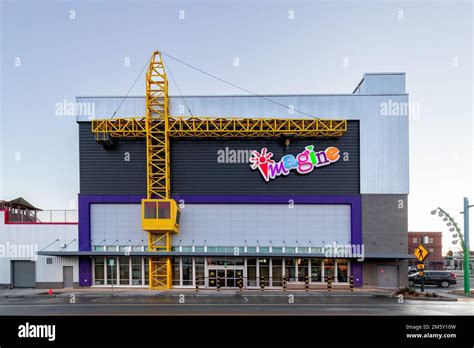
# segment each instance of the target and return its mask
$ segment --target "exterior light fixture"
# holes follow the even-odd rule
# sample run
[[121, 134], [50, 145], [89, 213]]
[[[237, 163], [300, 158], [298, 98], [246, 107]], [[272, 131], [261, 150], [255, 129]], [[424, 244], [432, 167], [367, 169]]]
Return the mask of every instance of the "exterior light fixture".
[[438, 215], [441, 217], [445, 216], [444, 215], [442, 211], [439, 211]]
[[452, 224], [453, 223], [449, 222], [448, 221], [447, 226], [451, 226]]
[[437, 214], [436, 213], [436, 210], [432, 210], [431, 213], [433, 215]]

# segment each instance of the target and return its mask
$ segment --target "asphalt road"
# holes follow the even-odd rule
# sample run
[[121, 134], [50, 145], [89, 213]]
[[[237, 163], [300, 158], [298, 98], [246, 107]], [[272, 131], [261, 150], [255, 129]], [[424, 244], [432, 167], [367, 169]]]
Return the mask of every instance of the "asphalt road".
[[299, 297], [296, 294], [294, 303], [288, 303], [288, 299], [283, 297], [248, 297], [222, 296], [210, 298], [184, 298], [184, 303], [179, 303], [179, 298], [113, 298], [107, 297], [83, 298], [76, 298], [76, 303], [70, 303], [68, 298], [53, 297], [23, 298], [0, 298], [0, 315], [137, 315], [141, 316], [146, 315], [384, 315], [474, 315], [474, 301], [462, 300], [455, 302], [442, 302], [410, 300], [406, 300], [401, 304], [394, 298], [342, 297], [321, 297], [317, 298]]

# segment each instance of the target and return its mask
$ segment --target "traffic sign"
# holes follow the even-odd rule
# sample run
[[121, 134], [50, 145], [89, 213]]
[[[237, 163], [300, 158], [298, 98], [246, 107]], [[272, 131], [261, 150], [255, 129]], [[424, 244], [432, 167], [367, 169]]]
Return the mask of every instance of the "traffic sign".
[[421, 262], [426, 258], [429, 253], [427, 249], [422, 245], [421, 244], [415, 249], [414, 254], [418, 259]]
[[421, 263], [417, 265], [417, 267], [420, 271], [421, 270], [425, 269], [425, 265]]

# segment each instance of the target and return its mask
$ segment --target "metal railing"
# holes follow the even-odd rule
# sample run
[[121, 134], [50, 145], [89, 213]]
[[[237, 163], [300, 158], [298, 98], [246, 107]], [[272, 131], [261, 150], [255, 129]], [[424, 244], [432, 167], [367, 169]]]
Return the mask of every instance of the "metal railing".
[[42, 211], [24, 210], [11, 209], [7, 211], [7, 222], [14, 223], [39, 223], [37, 224], [46, 223], [78, 223], [78, 210], [40, 210]]

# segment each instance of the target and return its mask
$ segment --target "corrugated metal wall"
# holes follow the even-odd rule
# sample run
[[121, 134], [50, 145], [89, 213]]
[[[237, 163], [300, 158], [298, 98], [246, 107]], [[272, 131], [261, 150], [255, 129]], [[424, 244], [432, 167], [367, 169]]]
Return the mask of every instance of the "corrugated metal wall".
[[[193, 114], [203, 116], [248, 117], [309, 118], [292, 110], [298, 110], [320, 118], [337, 119], [360, 120], [360, 185], [361, 193], [370, 193], [407, 194], [409, 190], [409, 125], [407, 105], [409, 96], [405, 92], [405, 74], [370, 74], [364, 88], [375, 91], [382, 90], [379, 94], [302, 95], [289, 95], [267, 96], [271, 99], [290, 108], [288, 110], [267, 100], [254, 96], [198, 96], [184, 97]], [[95, 104], [95, 118], [106, 118], [111, 116], [121, 101], [121, 97], [78, 97], [77, 102]], [[145, 99], [137, 97], [126, 98], [115, 117], [145, 115]], [[170, 97], [170, 115], [189, 115], [181, 97]], [[78, 121], [86, 121], [90, 118], [78, 116]], [[391, 94], [383, 91], [396, 91]]]
[[[334, 139], [295, 139], [286, 153], [284, 145], [280, 140], [204, 139], [196, 141], [178, 139], [172, 140], [171, 151], [172, 156], [171, 167], [171, 191], [173, 195], [206, 194], [232, 195], [239, 194], [278, 194], [311, 195], [346, 195], [359, 193], [359, 129], [357, 121], [350, 121], [347, 133], [343, 137]], [[82, 194], [146, 194], [146, 180], [145, 145], [144, 141], [120, 141], [114, 149], [106, 150], [94, 140], [89, 132], [89, 123], [80, 123], [80, 156], [80, 189]], [[300, 175], [295, 171], [284, 177], [265, 182], [257, 170], [252, 171], [248, 160], [240, 156], [240, 163], [229, 163], [229, 156], [225, 156], [225, 151], [246, 151], [248, 155], [251, 150], [260, 150], [265, 147], [274, 154], [273, 160], [277, 161], [287, 153], [295, 155], [304, 150], [304, 146], [315, 144], [315, 151], [325, 150], [329, 146], [337, 146], [341, 152], [341, 160], [328, 166], [314, 169], [310, 174]], [[224, 152], [224, 164], [218, 161], [220, 152]], [[125, 152], [129, 154], [129, 161], [125, 161]], [[346, 152], [348, 161], [344, 160]]]
[[[69, 244], [65, 251], [78, 251], [78, 226], [72, 224], [68, 225], [56, 224], [4, 224], [4, 212], [0, 210], [0, 242], [1, 250], [4, 254], [0, 259], [0, 284], [9, 284], [11, 281], [11, 260], [29, 260], [36, 261], [36, 282], [62, 282], [63, 273], [63, 266], [73, 266], [74, 272], [74, 282], [78, 282], [78, 266], [77, 257], [52, 257], [52, 264], [47, 264], [46, 260], [50, 256], [37, 256], [36, 252], [41, 250], [48, 251], [60, 251], [60, 244]], [[14, 257], [13, 250], [16, 250], [18, 256]], [[20, 255], [19, 250], [23, 250]]]
[[[174, 246], [193, 246], [259, 246], [318, 247], [335, 242], [342, 244], [351, 243], [351, 205], [333, 204], [329, 205], [321, 204], [297, 204], [291, 209], [285, 204], [186, 204], [181, 212], [180, 233], [171, 239]], [[140, 204], [92, 204], [91, 233], [93, 240], [93, 245], [144, 245], [143, 238], [146, 244], [146, 234], [141, 230], [140, 211]], [[116, 229], [123, 229], [119, 234]]]

